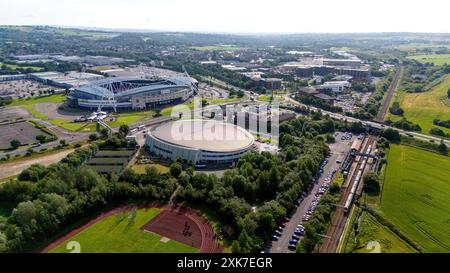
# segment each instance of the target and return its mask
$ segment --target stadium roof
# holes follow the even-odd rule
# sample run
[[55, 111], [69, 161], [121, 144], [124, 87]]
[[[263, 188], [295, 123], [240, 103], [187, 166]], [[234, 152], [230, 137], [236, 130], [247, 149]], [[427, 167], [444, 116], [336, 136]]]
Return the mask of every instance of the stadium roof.
[[[140, 77], [135, 76], [131, 77], [112, 77], [92, 82], [87, 85], [75, 88], [76, 90], [87, 93], [100, 96], [113, 97], [118, 97], [136, 94], [147, 91], [154, 91], [164, 89], [166, 89], [171, 86], [176, 87], [190, 87], [193, 80], [188, 77], [172, 77], [153, 79], [148, 79]], [[148, 81], [148, 85], [145, 85], [124, 90], [117, 94], [105, 87], [105, 85], [124, 82], [129, 82], [131, 81], [139, 81], [143, 82]]]
[[180, 146], [187, 148], [213, 152], [227, 152], [238, 151], [247, 148], [254, 143], [254, 137], [248, 132], [242, 128], [232, 124], [214, 120], [180, 120], [174, 122], [166, 123], [160, 126], [153, 128], [150, 132], [153, 136], [161, 141], [169, 143], [173, 145]]

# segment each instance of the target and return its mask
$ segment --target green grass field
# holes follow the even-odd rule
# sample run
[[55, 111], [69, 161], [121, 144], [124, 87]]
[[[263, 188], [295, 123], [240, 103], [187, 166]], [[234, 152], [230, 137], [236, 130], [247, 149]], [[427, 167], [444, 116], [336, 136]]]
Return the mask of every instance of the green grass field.
[[[266, 95], [261, 95], [263, 96], [258, 96], [257, 99], [259, 101], [270, 101], [271, 97], [272, 96]], [[276, 101], [274, 100], [283, 101], [284, 99], [284, 97], [280, 96], [273, 96], [273, 100]]]
[[417, 251], [409, 245], [409, 244], [401, 239], [388, 228], [379, 223], [369, 212], [363, 212], [359, 218], [354, 217], [354, 220], [359, 223], [359, 231], [355, 239], [355, 231], [352, 225], [349, 230], [350, 234], [344, 247], [343, 252], [350, 253], [369, 253], [374, 250], [367, 247], [370, 241], [377, 241], [380, 245], [380, 249], [381, 253], [413, 253]]
[[41, 71], [45, 69], [41, 67], [31, 66], [23, 66], [19, 65], [9, 64], [1, 63], [0, 61], [0, 67], [4, 65], [10, 69], [17, 70], [18, 68], [27, 69], [31, 69], [35, 71]]
[[415, 60], [422, 63], [432, 63], [435, 65], [439, 65], [450, 64], [450, 54], [421, 54], [419, 55], [413, 55], [406, 57], [409, 59]]
[[108, 217], [96, 223], [50, 251], [52, 253], [67, 253], [71, 251], [66, 249], [68, 241], [76, 241], [80, 243], [82, 253], [196, 253], [198, 250], [192, 247], [173, 240], [166, 242], [161, 242], [162, 237], [156, 234], [140, 230], [141, 227], [160, 213], [160, 209], [153, 208], [151, 209], [137, 209], [135, 219], [129, 219], [130, 211], [116, 214]]
[[44, 96], [26, 99], [18, 99], [11, 102], [10, 106], [17, 106], [34, 105], [34, 104], [47, 102], [54, 103], [61, 103], [65, 101], [65, 95], [63, 94], [56, 94], [54, 95]]
[[155, 167], [159, 173], [168, 173], [169, 171], [169, 167], [160, 164], [156, 164], [137, 164], [132, 166], [131, 168], [137, 173], [142, 174], [146, 173], [146, 168], [149, 167]]
[[450, 158], [409, 146], [401, 145], [391, 145], [380, 204], [381, 212], [409, 238], [421, 246], [428, 252], [450, 252], [450, 200], [449, 196], [450, 190]]
[[[96, 123], [76, 123], [62, 119], [53, 119], [38, 111], [33, 108], [34, 105], [40, 103], [63, 103], [65, 100], [65, 94], [56, 94], [58, 95], [53, 95], [34, 98], [26, 99], [22, 99], [14, 100], [9, 106], [20, 106], [24, 108], [33, 116], [40, 119], [47, 120], [54, 125], [58, 126], [70, 131], [91, 132], [96, 132]], [[114, 128], [118, 127], [125, 124], [131, 124], [145, 118], [151, 118], [154, 114], [154, 110], [149, 110], [147, 111], [136, 111], [124, 112], [118, 113], [114, 115], [115, 120], [111, 122], [107, 122], [108, 125]]]
[[[399, 102], [401, 107], [404, 111], [404, 116], [412, 122], [420, 125], [422, 129], [422, 132], [428, 134], [430, 129], [433, 127], [439, 128], [445, 132], [450, 134], [450, 129], [444, 127], [440, 127], [433, 124], [433, 120], [437, 118], [444, 120], [450, 120], [450, 100], [447, 96], [447, 91], [450, 87], [450, 75], [449, 73], [441, 83], [434, 87], [430, 91], [419, 93], [410, 93], [399, 91], [395, 93], [395, 101]], [[385, 118], [395, 121], [401, 119], [401, 117], [392, 115], [388, 112]]]

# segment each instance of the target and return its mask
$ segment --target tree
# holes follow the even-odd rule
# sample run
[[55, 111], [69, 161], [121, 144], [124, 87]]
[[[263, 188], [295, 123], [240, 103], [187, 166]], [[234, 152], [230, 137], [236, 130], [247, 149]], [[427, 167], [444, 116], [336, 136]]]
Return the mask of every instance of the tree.
[[96, 141], [98, 139], [98, 135], [94, 133], [89, 135], [89, 140], [92, 141]]
[[45, 143], [47, 138], [46, 137], [45, 135], [38, 135], [35, 137], [36, 139], [37, 140], [41, 143]]
[[381, 135], [388, 140], [393, 141], [400, 141], [400, 136], [399, 132], [393, 129], [389, 128], [382, 131]]
[[13, 149], [17, 149], [20, 145], [21, 147], [21, 142], [17, 139], [12, 139], [14, 140], [11, 140], [10, 144]]
[[179, 177], [179, 176], [182, 172], [182, 166], [179, 162], [175, 162], [171, 164], [169, 168], [169, 171], [172, 176], [176, 178]]
[[109, 130], [105, 128], [102, 128], [100, 131], [100, 133], [102, 137], [103, 138], [107, 138], [109, 134]]
[[392, 106], [392, 107], [389, 108], [390, 113], [394, 115], [403, 115], [404, 111], [403, 110], [400, 106], [399, 102], [394, 102]]
[[364, 177], [363, 182], [364, 180], [364, 191], [368, 193], [370, 195], [378, 195], [380, 191], [380, 179], [376, 173], [372, 172], [367, 172]]
[[62, 147], [63, 147], [67, 145], [66, 140], [62, 139], [61, 138], [60, 142], [59, 142]]
[[441, 140], [440, 144], [439, 145], [438, 149], [440, 152], [441, 153], [445, 155], [448, 155], [449, 151], [449, 149], [445, 143], [444, 144], [444, 140]]
[[450, 100], [450, 87], [447, 92], [447, 95]]
[[119, 132], [123, 137], [127, 136], [130, 131], [129, 126], [127, 125], [121, 125], [119, 128]]

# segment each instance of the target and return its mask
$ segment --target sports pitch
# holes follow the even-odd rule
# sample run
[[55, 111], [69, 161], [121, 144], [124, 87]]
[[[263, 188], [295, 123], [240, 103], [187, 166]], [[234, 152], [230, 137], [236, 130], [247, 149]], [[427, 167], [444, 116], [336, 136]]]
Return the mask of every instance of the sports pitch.
[[449, 196], [450, 190], [450, 157], [441, 155], [405, 145], [391, 145], [388, 160], [380, 206], [384, 215], [393, 223], [409, 238], [421, 246], [427, 252], [450, 252], [450, 238], [449, 234], [450, 228], [450, 200]]
[[93, 224], [74, 236], [68, 239], [49, 251], [51, 253], [68, 253], [72, 251], [66, 248], [69, 242], [74, 241], [79, 242], [82, 253], [193, 253], [198, 252], [198, 249], [182, 243], [172, 240], [163, 239], [163, 237], [155, 233], [142, 230], [141, 228], [152, 219], [160, 214], [162, 210], [158, 208], [144, 208], [135, 210], [135, 217], [130, 217], [134, 213], [130, 210], [115, 213]]

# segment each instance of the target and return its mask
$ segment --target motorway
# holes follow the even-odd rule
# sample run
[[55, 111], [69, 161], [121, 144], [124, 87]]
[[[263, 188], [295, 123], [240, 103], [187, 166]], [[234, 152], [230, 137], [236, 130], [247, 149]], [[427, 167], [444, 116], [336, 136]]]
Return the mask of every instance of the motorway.
[[[287, 95], [285, 98], [285, 101], [289, 101], [289, 103], [294, 104], [299, 106], [303, 106], [315, 111], [320, 110], [324, 114], [329, 116], [335, 119], [342, 120], [346, 120], [349, 122], [362, 122], [365, 127], [369, 127], [381, 130], [389, 128], [398, 131], [401, 135], [408, 136], [414, 136], [414, 138], [424, 141], [433, 141], [437, 143], [441, 142], [441, 138], [436, 137], [415, 132], [407, 131], [393, 127], [387, 126], [378, 122], [361, 120], [356, 118], [350, 117], [340, 114], [327, 111], [311, 106], [303, 104], [293, 99]], [[450, 140], [444, 139], [445, 144], [450, 147]]]
[[333, 169], [338, 170], [340, 166], [336, 161], [338, 160], [342, 161], [350, 150], [352, 141], [357, 137], [353, 136], [351, 140], [341, 140], [342, 133], [337, 133], [335, 137], [336, 138], [336, 142], [330, 145], [331, 153], [328, 162], [325, 166], [321, 175], [316, 181], [316, 182], [311, 190], [295, 211], [290, 221], [286, 225], [278, 241], [274, 241], [268, 242], [267, 248], [270, 253], [277, 253], [292, 252], [288, 250], [289, 242], [297, 226], [302, 223], [302, 218], [306, 213], [316, 193], [320, 187], [328, 173]]

